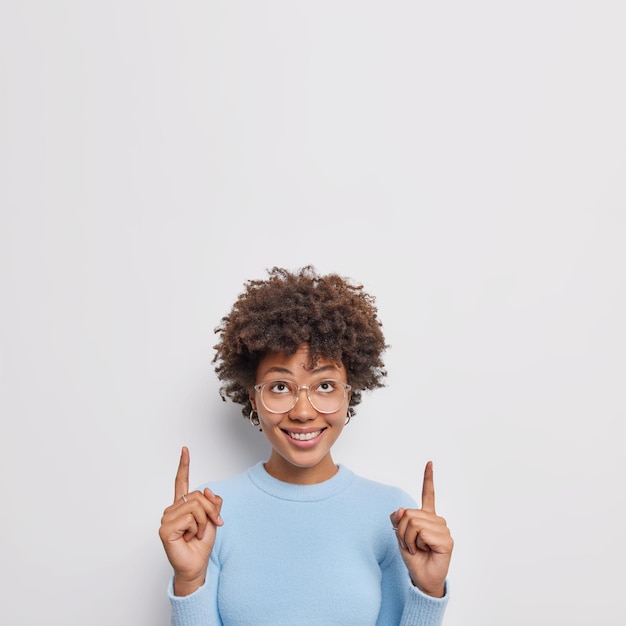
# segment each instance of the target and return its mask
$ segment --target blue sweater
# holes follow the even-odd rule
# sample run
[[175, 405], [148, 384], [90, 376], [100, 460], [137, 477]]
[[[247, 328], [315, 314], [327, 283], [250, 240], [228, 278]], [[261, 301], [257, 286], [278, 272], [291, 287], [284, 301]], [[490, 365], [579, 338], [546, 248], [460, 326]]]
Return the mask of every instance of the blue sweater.
[[449, 596], [439, 599], [425, 595], [413, 586], [399, 551], [389, 518], [389, 514], [400, 507], [416, 507], [414, 500], [400, 489], [360, 478], [342, 465], [331, 479], [315, 485], [294, 485], [277, 480], [266, 472], [261, 462], [244, 473], [222, 481], [204, 485], [223, 497], [222, 516], [225, 524], [218, 529], [215, 545], [211, 555], [205, 585], [189, 596], [176, 598], [170, 581], [171, 626], [375, 626], [439, 626]]

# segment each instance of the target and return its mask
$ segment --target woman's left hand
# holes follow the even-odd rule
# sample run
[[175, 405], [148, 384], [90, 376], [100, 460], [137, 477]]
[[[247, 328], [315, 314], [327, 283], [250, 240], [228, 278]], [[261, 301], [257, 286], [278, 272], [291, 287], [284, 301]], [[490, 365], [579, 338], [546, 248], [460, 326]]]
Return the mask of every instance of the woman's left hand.
[[425, 469], [422, 493], [422, 509], [399, 509], [390, 515], [392, 526], [396, 533], [402, 557], [408, 569], [413, 584], [426, 594], [436, 597], [443, 597], [445, 592], [445, 583], [454, 543], [444, 518], [435, 514], [435, 498], [432, 462], [428, 461]]

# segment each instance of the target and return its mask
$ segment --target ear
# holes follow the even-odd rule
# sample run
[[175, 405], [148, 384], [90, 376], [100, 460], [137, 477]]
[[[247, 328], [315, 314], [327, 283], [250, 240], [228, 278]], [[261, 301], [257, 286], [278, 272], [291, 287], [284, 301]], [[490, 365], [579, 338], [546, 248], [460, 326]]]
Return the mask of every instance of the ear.
[[257, 410], [255, 402], [254, 394], [254, 390], [249, 393], [249, 400], [251, 404], [253, 410], [255, 411]]

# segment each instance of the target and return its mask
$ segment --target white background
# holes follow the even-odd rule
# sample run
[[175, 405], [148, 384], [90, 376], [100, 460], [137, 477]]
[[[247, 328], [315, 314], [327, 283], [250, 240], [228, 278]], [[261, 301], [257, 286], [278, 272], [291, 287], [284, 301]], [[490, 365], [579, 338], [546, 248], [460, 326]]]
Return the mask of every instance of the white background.
[[168, 566], [156, 532], [162, 511], [170, 502], [181, 444], [192, 450], [192, 484], [233, 474], [268, 455], [262, 436], [241, 418], [238, 407], [221, 402], [212, 368], [214, 329], [248, 278], [261, 278], [273, 264], [295, 269], [307, 263], [360, 280], [376, 297], [388, 341], [388, 387], [368, 395], [336, 448], [335, 459], [367, 477], [399, 485], [419, 497], [423, 464], [434, 460], [439, 513], [446, 517], [456, 539], [446, 626], [624, 625], [624, 453], [626, 346], [626, 231], [626, 10], [622, 1], [426, 2], [392, 1], [73, 1], [1, 0], [0, 5], [0, 304], [1, 623], [166, 626]]

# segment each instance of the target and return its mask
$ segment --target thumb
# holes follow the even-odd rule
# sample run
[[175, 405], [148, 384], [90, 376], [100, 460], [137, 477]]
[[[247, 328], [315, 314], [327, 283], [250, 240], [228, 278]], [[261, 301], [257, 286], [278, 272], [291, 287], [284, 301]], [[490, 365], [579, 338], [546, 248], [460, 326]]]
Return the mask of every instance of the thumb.
[[391, 522], [394, 527], [397, 527], [403, 516], [404, 516], [405, 510], [404, 508], [400, 508], [392, 513], [391, 512], [390, 518]]
[[221, 516], [221, 510], [223, 502], [223, 499], [219, 496], [213, 493], [209, 488], [204, 488], [204, 495], [216, 508], [215, 514], [210, 516], [211, 520], [215, 525], [220, 526], [224, 524], [223, 520]]

